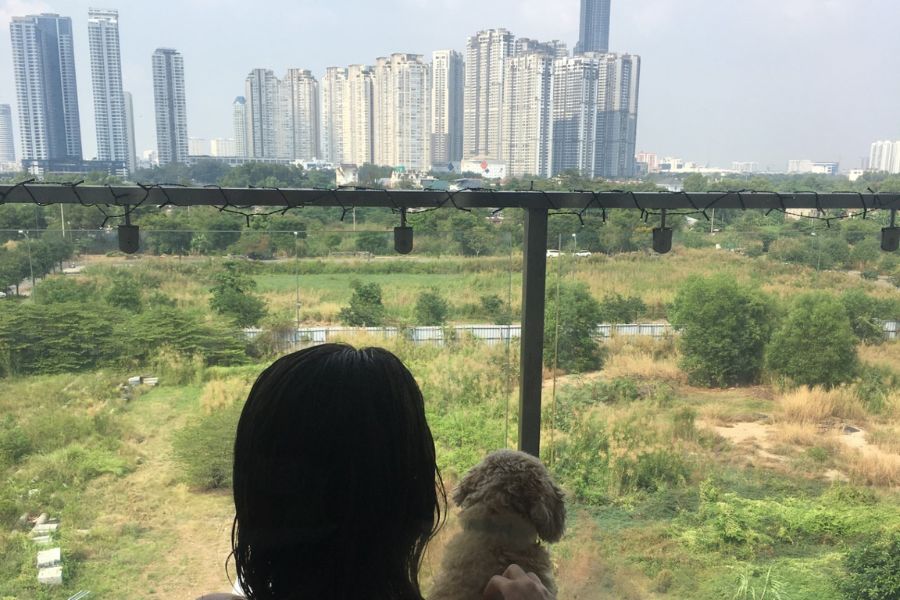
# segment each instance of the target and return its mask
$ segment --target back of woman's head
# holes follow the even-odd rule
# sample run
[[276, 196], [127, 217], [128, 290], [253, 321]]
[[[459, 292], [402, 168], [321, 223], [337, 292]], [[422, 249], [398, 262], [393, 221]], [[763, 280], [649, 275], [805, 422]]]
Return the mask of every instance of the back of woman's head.
[[236, 514], [232, 543], [239, 580], [252, 600], [292, 600], [304, 598], [421, 598], [416, 578], [425, 546], [438, 527], [444, 500], [431, 433], [425, 420], [422, 394], [410, 373], [392, 353], [376, 348], [357, 350], [345, 345], [328, 344], [299, 351], [277, 360], [260, 375], [250, 393], [239, 422], [236, 436], [233, 479]]

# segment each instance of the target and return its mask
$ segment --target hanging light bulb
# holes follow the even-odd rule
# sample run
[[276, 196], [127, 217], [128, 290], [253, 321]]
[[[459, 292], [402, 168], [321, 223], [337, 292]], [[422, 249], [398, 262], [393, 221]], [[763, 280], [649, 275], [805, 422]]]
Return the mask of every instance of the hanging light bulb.
[[118, 244], [121, 251], [127, 254], [134, 254], [139, 248], [139, 226], [131, 224], [129, 207], [125, 206], [125, 224], [118, 226]]
[[672, 228], [666, 227], [666, 209], [661, 209], [661, 226], [652, 230], [653, 238], [652, 244], [654, 251], [660, 254], [666, 254], [671, 250], [672, 244], [673, 232]]
[[882, 229], [881, 246], [882, 251], [891, 252], [897, 251], [900, 246], [900, 228], [896, 227], [896, 215], [897, 209], [891, 209], [891, 213], [890, 226]]
[[401, 221], [400, 227], [394, 227], [394, 243], [395, 251], [400, 254], [410, 254], [413, 248], [413, 228], [406, 225], [406, 208], [400, 209]]

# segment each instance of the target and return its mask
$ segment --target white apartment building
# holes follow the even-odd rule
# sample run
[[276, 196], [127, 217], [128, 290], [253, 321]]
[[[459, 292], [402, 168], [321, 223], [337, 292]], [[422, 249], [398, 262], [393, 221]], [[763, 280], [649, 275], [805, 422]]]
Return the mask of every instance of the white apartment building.
[[318, 82], [309, 70], [301, 69], [289, 69], [284, 77], [279, 83], [279, 115], [277, 121], [277, 153], [279, 157], [308, 161], [319, 157], [319, 95]]
[[431, 119], [431, 164], [442, 166], [461, 161], [462, 157], [463, 131], [463, 96], [465, 81], [465, 65], [462, 54], [453, 50], [434, 51], [432, 56]]
[[494, 29], [479, 32], [468, 38], [467, 46], [465, 78], [463, 158], [483, 157], [497, 159], [501, 154], [501, 120], [503, 101], [505, 62], [514, 52], [514, 36], [505, 29]]
[[[237, 157], [248, 157], [249, 142], [247, 132], [248, 117], [247, 112], [246, 100], [244, 96], [239, 96], [234, 99], [232, 112], [234, 140], [235, 147], [233, 155]], [[192, 150], [190, 154], [195, 154]]]
[[11, 108], [9, 104], [0, 104], [0, 169], [7, 169], [16, 162], [15, 147], [13, 134]]
[[343, 120], [345, 96], [347, 91], [347, 81], [348, 69], [341, 67], [328, 67], [321, 84], [321, 155], [323, 159], [334, 164], [340, 164], [343, 159], [344, 148], [343, 139]]
[[430, 135], [430, 68], [421, 55], [396, 53], [388, 57], [377, 58], [373, 72], [374, 162], [380, 165], [405, 168], [412, 170], [424, 170], [430, 168], [431, 160], [429, 149]]
[[550, 177], [550, 160], [552, 81], [554, 54], [534, 52], [515, 56], [507, 59], [504, 80], [504, 97], [502, 119], [501, 147], [500, 160], [506, 163], [508, 174], [516, 177], [526, 175]]
[[122, 86], [121, 60], [118, 21], [118, 14], [117, 10], [89, 9], [88, 20], [88, 36], [92, 77], [96, 129], [97, 159], [103, 161], [117, 161], [128, 162], [128, 140], [124, 98]]
[[189, 156], [211, 156], [211, 144], [209, 139], [203, 138], [189, 138]]
[[598, 141], [600, 149], [597, 155], [598, 161], [595, 171], [597, 176], [612, 178], [625, 178], [635, 176], [635, 162], [640, 70], [640, 56], [629, 54], [606, 53], [601, 56], [601, 65], [599, 85], [598, 108], [600, 112], [598, 127], [603, 136]]
[[278, 81], [273, 72], [267, 69], [254, 69], [248, 76], [245, 83], [245, 91], [247, 102], [247, 156], [254, 158], [274, 158], [278, 157], [276, 126], [278, 112]]
[[815, 174], [836, 175], [839, 170], [839, 162], [818, 162], [807, 159], [793, 159], [788, 161], [788, 167], [787, 172], [790, 174]]
[[217, 157], [232, 157], [239, 156], [237, 153], [236, 140], [232, 138], [214, 138], [209, 141], [210, 150], [209, 151], [210, 156]]
[[134, 173], [137, 168], [136, 141], [135, 136], [133, 98], [130, 92], [125, 91], [123, 94], [125, 107], [126, 123], [127, 145], [128, 154], [127, 155], [127, 168], [130, 173]]
[[896, 174], [900, 173], [900, 141], [876, 141], [871, 146], [868, 166], [870, 171], [876, 171], [885, 172], [891, 174]]
[[182, 54], [172, 48], [159, 48], [153, 53], [152, 64], [158, 157], [161, 165], [172, 163], [186, 163], [189, 150], [183, 60]]
[[340, 163], [361, 165], [374, 162], [374, 76], [372, 68], [364, 65], [350, 65], [347, 69], [347, 77], [344, 90], [341, 122], [342, 140], [343, 145]]

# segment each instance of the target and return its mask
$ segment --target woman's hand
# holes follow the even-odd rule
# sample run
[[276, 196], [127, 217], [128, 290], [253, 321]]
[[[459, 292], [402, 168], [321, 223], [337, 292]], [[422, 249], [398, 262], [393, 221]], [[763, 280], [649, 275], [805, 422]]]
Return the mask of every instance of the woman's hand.
[[526, 573], [522, 568], [515, 564], [511, 564], [505, 571], [502, 576], [497, 575], [491, 578], [483, 593], [483, 600], [554, 600], [554, 598], [533, 572]]

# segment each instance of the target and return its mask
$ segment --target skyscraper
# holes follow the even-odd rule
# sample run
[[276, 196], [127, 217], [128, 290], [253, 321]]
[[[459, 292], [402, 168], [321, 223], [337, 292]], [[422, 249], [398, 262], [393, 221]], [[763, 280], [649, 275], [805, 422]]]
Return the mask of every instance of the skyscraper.
[[11, 107], [7, 104], [0, 104], [0, 165], [8, 165], [15, 162], [15, 152], [12, 125]]
[[634, 175], [634, 163], [640, 67], [640, 57], [633, 55], [608, 53], [603, 54], [577, 55], [571, 58], [557, 59], [554, 64], [551, 172], [555, 174], [571, 169], [577, 170], [587, 177], [630, 177]]
[[126, 117], [126, 127], [128, 146], [128, 154], [127, 167], [129, 172], [134, 173], [137, 167], [136, 144], [135, 135], [133, 102], [132, 93], [123, 91]]
[[319, 157], [319, 83], [309, 70], [301, 69], [289, 69], [284, 78], [279, 84], [279, 116], [277, 130], [279, 156], [292, 159], [309, 160]]
[[463, 123], [463, 96], [465, 81], [465, 64], [461, 53], [451, 50], [443, 50], [433, 52], [431, 99], [431, 164], [443, 166], [462, 159]]
[[546, 177], [550, 176], [550, 142], [552, 111], [551, 85], [555, 52], [551, 48], [549, 52], [531, 52], [514, 56], [506, 60], [504, 98], [502, 120], [502, 139], [500, 159], [507, 163], [508, 174], [512, 176], [532, 175]]
[[13, 63], [16, 87], [22, 160], [80, 161], [82, 157], [81, 137], [75, 72], [73, 39], [71, 19], [54, 14], [13, 17], [10, 25]]
[[879, 171], [894, 174], [900, 173], [900, 141], [877, 141], [871, 144], [868, 168], [871, 171]]
[[348, 69], [341, 67], [328, 67], [322, 81], [321, 114], [321, 151], [323, 159], [335, 164], [340, 164], [343, 160], [344, 149], [343, 132], [343, 124], [344, 106], [347, 87]]
[[596, 174], [603, 177], [632, 177], [635, 173], [636, 138], [640, 69], [640, 57], [636, 55], [608, 53], [601, 57], [601, 78], [599, 82], [598, 128], [601, 137], [599, 143], [602, 149], [599, 153]]
[[249, 142], [247, 132], [247, 113], [246, 100], [244, 96], [237, 96], [233, 103], [233, 126], [235, 145], [235, 154], [239, 157], [248, 157]]
[[579, 40], [575, 48], [575, 54], [594, 52], [606, 53], [609, 49], [610, 0], [581, 0], [580, 21], [580, 31]]
[[263, 69], [254, 69], [247, 77], [245, 85], [245, 91], [248, 104], [247, 111], [247, 137], [248, 141], [247, 156], [255, 158], [277, 158], [276, 130], [276, 119], [278, 111], [278, 81], [272, 70]]
[[88, 29], [97, 140], [97, 160], [128, 162], [128, 146], [124, 96], [123, 94], [118, 21], [118, 14], [117, 10], [89, 9], [88, 20]]
[[420, 170], [430, 167], [430, 154], [428, 148], [430, 137], [430, 70], [421, 55], [396, 53], [388, 57], [377, 58], [374, 70], [374, 162], [379, 165], [401, 167]]
[[186, 163], [189, 154], [183, 61], [183, 57], [178, 51], [168, 48], [159, 48], [153, 53], [152, 64], [158, 156], [160, 165], [172, 163]]
[[514, 36], [505, 29], [494, 29], [480, 32], [468, 38], [465, 77], [463, 158], [484, 157], [498, 159], [501, 153], [500, 129], [504, 83], [505, 61], [514, 52]]
[[358, 165], [374, 162], [374, 124], [373, 120], [374, 98], [374, 77], [372, 68], [364, 65], [350, 65], [347, 70], [347, 78], [344, 96], [342, 122], [342, 141], [343, 145], [341, 162]]

